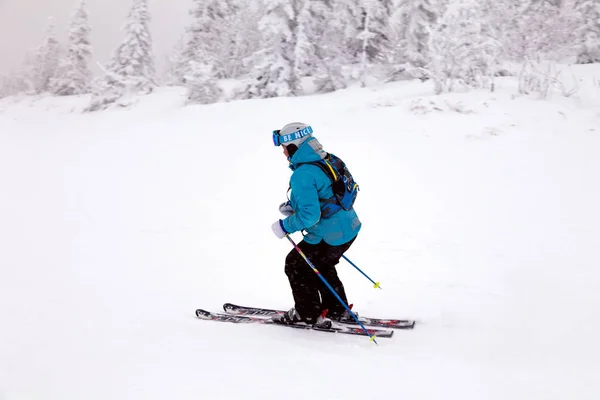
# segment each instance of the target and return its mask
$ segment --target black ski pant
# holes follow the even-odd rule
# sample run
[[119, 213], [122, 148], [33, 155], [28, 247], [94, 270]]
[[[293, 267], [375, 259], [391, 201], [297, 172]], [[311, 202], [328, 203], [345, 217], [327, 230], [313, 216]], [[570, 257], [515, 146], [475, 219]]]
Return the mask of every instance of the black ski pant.
[[[345, 309], [330, 290], [294, 247], [286, 257], [285, 272], [289, 280], [295, 303], [295, 308], [301, 318], [307, 322], [314, 322], [324, 309], [328, 309], [328, 316], [334, 318], [340, 316]], [[331, 246], [323, 240], [317, 244], [312, 244], [302, 241], [297, 245], [320, 273], [346, 304], [348, 303], [343, 285], [339, 278], [335, 267], [344, 253], [348, 250], [356, 238], [340, 246]]]

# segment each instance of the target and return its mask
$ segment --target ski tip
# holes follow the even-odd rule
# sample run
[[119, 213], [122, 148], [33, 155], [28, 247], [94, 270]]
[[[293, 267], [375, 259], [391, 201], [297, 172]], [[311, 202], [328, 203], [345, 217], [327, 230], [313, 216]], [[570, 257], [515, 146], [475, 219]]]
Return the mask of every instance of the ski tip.
[[198, 318], [205, 318], [210, 316], [210, 312], [209, 312], [205, 310], [200, 309], [196, 309], [195, 314]]
[[232, 312], [238, 308], [239, 306], [232, 303], [224, 303], [223, 306], [223, 310], [226, 312]]

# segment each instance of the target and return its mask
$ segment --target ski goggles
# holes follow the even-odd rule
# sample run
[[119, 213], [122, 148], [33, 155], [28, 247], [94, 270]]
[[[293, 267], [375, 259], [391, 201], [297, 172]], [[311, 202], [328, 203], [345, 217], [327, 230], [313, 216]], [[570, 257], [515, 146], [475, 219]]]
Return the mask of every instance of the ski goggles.
[[288, 134], [282, 135], [280, 134], [280, 130], [273, 131], [273, 142], [276, 147], [304, 137], [312, 134], [313, 130], [311, 126], [308, 126], [302, 129]]

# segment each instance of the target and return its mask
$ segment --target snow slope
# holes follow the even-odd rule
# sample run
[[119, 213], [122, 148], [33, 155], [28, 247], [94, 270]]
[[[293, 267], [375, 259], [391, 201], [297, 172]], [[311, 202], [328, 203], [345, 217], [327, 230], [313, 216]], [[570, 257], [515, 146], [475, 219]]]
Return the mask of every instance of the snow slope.
[[[432, 97], [429, 84], [406, 82], [300, 98], [284, 98], [184, 107], [179, 89], [165, 89], [129, 109], [81, 115], [86, 98], [43, 98], [3, 99], [0, 106], [0, 400], [45, 399], [402, 399], [600, 399], [600, 184], [600, 65], [576, 67], [581, 91], [568, 99], [556, 94], [546, 101], [516, 96], [516, 83], [509, 78], [499, 81], [495, 92], [452, 93]], [[293, 120], [310, 122], [325, 148], [345, 158], [362, 189], [356, 206], [364, 228], [347, 256], [383, 286], [378, 291], [345, 261], [337, 267], [357, 312], [372, 316], [417, 318], [415, 331], [398, 331], [393, 339], [380, 339], [377, 347], [366, 339], [264, 326], [240, 326], [196, 320], [192, 312], [199, 307], [219, 311], [224, 301], [286, 309], [293, 304], [282, 263], [291, 245], [274, 237], [269, 226], [279, 217], [277, 205], [284, 200], [290, 173], [281, 150], [271, 145], [270, 132]]]

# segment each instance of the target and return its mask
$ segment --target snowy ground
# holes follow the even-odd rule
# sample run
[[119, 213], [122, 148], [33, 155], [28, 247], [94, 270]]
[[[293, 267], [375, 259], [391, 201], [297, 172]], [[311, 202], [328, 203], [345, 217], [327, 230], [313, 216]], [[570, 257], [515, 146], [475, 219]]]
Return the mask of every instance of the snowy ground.
[[[516, 83], [510, 79], [498, 81], [496, 93], [476, 92], [432, 96], [430, 87], [417, 81], [308, 97], [249, 101], [182, 108], [178, 89], [163, 90], [130, 109], [80, 115], [85, 99], [0, 99], [0, 400], [45, 399], [402, 399], [600, 399], [600, 85], [600, 64], [575, 68], [582, 89], [570, 99], [555, 95], [548, 101], [514, 96]], [[399, 331], [376, 347], [366, 339], [264, 326], [239, 326], [197, 320], [192, 313], [199, 307], [219, 311], [224, 301], [286, 309], [293, 304], [282, 264], [290, 243], [274, 238], [269, 225], [279, 217], [277, 205], [284, 200], [290, 172], [281, 150], [272, 147], [270, 132], [294, 119], [311, 123], [324, 147], [344, 157], [362, 188], [356, 207], [364, 224], [361, 235], [347, 255], [385, 288], [379, 291], [345, 262], [338, 269], [357, 312], [371, 316], [416, 318], [419, 325], [412, 331]]]

